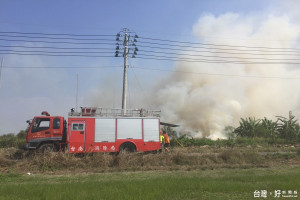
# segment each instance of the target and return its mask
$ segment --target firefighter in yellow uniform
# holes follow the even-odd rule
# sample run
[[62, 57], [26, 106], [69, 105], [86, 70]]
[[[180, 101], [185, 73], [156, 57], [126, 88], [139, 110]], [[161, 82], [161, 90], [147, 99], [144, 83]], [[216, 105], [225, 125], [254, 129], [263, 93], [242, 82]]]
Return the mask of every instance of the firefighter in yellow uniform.
[[160, 152], [162, 152], [164, 148], [164, 135], [162, 134], [162, 130], [160, 133], [160, 138], [161, 148]]

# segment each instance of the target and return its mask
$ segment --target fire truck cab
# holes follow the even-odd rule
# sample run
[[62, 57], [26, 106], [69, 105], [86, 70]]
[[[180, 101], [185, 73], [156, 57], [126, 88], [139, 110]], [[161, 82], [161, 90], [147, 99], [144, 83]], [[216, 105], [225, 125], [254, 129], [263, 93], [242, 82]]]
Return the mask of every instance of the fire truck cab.
[[55, 150], [57, 150], [61, 148], [61, 144], [66, 141], [66, 130], [65, 128], [66, 122], [63, 117], [59, 116], [51, 116], [45, 111], [43, 111], [41, 116], [37, 116], [31, 121], [26, 121], [29, 123], [29, 127], [27, 131], [27, 138], [26, 136], [27, 143], [25, 144], [25, 148], [28, 149], [47, 149], [51, 148]]

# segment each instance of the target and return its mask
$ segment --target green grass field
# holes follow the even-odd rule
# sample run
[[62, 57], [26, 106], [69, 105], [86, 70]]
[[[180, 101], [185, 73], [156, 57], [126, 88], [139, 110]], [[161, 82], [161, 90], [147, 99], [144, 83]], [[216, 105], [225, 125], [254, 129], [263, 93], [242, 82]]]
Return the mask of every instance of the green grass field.
[[[0, 200], [18, 199], [22, 200], [27, 199], [78, 199], [82, 200], [89, 199], [154, 199], [156, 200], [165, 199], [179, 200], [186, 199], [254, 199], [254, 190], [268, 190], [268, 197], [265, 199], [274, 199], [274, 191], [279, 190], [286, 191], [291, 190], [300, 192], [300, 167], [277, 167], [275, 168], [228, 169], [224, 168], [211, 170], [183, 171], [174, 171], [122, 172], [108, 173], [52, 175], [40, 175], [0, 174]], [[287, 199], [299, 199], [297, 198], [284, 198]]]

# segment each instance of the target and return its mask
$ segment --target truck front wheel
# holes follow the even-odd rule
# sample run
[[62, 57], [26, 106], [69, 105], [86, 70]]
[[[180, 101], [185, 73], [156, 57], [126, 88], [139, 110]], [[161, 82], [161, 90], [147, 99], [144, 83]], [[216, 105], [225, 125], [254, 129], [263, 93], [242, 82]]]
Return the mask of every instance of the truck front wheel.
[[56, 149], [55, 145], [50, 143], [45, 143], [47, 144], [42, 144], [39, 148], [39, 152], [45, 153], [52, 152], [56, 151]]

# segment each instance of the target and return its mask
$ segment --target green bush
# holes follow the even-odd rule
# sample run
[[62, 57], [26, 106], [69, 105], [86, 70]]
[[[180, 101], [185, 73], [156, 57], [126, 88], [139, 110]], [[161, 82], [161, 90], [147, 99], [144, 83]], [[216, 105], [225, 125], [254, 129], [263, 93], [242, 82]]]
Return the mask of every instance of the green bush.
[[223, 147], [221, 146], [233, 147], [236, 143], [236, 139], [225, 139], [227, 140], [221, 139], [217, 140], [213, 140], [206, 138], [190, 138], [185, 135], [182, 136], [178, 138], [179, 139], [173, 138], [171, 141], [171, 146], [181, 146], [181, 145], [185, 147], [194, 146], [212, 146]]
[[174, 147], [184, 146], [185, 147], [197, 146], [201, 146], [222, 147], [239, 147], [258, 146], [267, 147], [271, 145], [282, 144], [280, 145], [287, 144], [295, 144], [296, 142], [297, 141], [292, 141], [280, 138], [275, 139], [271, 138], [266, 138], [260, 137], [258, 138], [238, 137], [231, 139], [223, 139], [213, 140], [206, 138], [190, 138], [185, 135], [183, 135], [177, 139], [175, 138], [171, 139], [171, 146]]
[[18, 148], [24, 145], [26, 141], [26, 133], [25, 131], [21, 131], [16, 135], [15, 135], [12, 133], [7, 134], [0, 136], [0, 148], [3, 148], [14, 147]]

